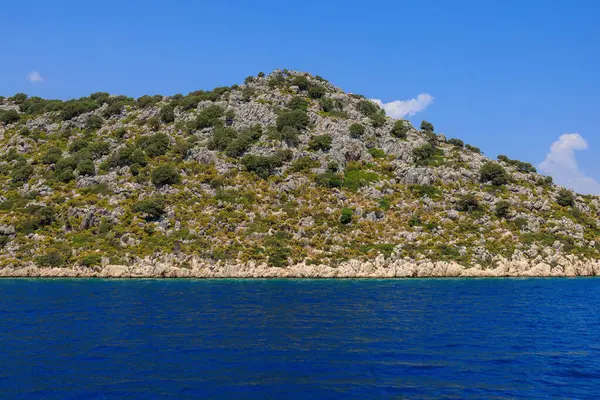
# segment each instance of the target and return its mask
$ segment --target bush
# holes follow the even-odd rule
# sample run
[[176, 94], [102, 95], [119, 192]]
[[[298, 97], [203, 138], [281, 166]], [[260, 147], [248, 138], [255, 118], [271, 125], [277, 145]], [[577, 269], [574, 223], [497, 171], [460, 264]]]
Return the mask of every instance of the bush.
[[261, 78], [265, 77], [265, 73], [261, 71], [261, 72], [258, 73], [258, 77]]
[[95, 167], [93, 161], [89, 159], [88, 159], [81, 161], [77, 167], [77, 171], [78, 175], [83, 176], [91, 176], [95, 175]]
[[336, 172], [337, 168], [329, 168], [329, 170], [316, 176], [315, 182], [316, 180], [317, 185], [329, 188], [339, 188], [343, 186], [344, 181], [342, 177]]
[[154, 169], [152, 173], [151, 178], [152, 183], [156, 186], [161, 186], [165, 185], [176, 184], [180, 182], [181, 180], [180, 176], [177, 170], [173, 166], [166, 164], [160, 165]]
[[477, 147], [473, 146], [469, 144], [466, 144], [465, 147], [468, 150], [475, 153], [480, 154], [481, 154], [481, 149]]
[[306, 111], [308, 108], [308, 103], [303, 97], [299, 96], [296, 96], [292, 98], [288, 104], [289, 109], [292, 110], [297, 110]]
[[421, 125], [420, 126], [421, 131], [428, 132], [434, 132], [434, 125], [427, 121], [422, 121]]
[[211, 138], [207, 141], [207, 149], [212, 150], [224, 151], [227, 147], [237, 136], [237, 132], [231, 128], [218, 127], [213, 130]]
[[372, 157], [378, 159], [383, 158], [387, 155], [386, 154], [382, 149], [376, 148], [371, 148], [370, 150], [369, 148], [369, 153]]
[[87, 119], [85, 127], [88, 130], [97, 130], [101, 128], [103, 124], [103, 120], [100, 116], [96, 115], [92, 115]]
[[0, 110], [0, 123], [2, 123], [9, 124], [18, 122], [20, 120], [20, 116], [18, 112], [14, 110]]
[[371, 122], [374, 128], [380, 127], [384, 125], [386, 121], [386, 118], [384, 114], [380, 113], [377, 113], [371, 116]]
[[294, 161], [294, 162], [291, 166], [291, 171], [296, 172], [309, 171], [310, 169], [319, 167], [320, 164], [319, 161], [311, 159], [310, 157], [302, 157]]
[[461, 140], [456, 138], [452, 138], [448, 140], [447, 143], [457, 147], [463, 148], [464, 146], [464, 142]]
[[91, 267], [100, 265], [102, 260], [102, 256], [99, 254], [90, 254], [85, 256], [80, 260], [80, 264], [86, 267]]
[[162, 200], [157, 198], [149, 198], [138, 202], [133, 206], [133, 212], [145, 214], [145, 218], [149, 220], [159, 219], [165, 212], [165, 208]]
[[341, 224], [346, 225], [352, 222], [353, 212], [353, 210], [349, 208], [343, 208], [341, 212], [340, 218], [339, 220]]
[[308, 89], [309, 83], [308, 79], [304, 76], [297, 76], [293, 78], [291, 82], [291, 86], [297, 86], [300, 90], [304, 90], [303, 91]]
[[274, 169], [279, 167], [287, 160], [291, 157], [291, 153], [283, 151], [273, 156], [262, 156], [251, 154], [244, 156], [241, 161], [247, 172], [252, 172], [264, 179], [267, 179], [274, 171]]
[[175, 115], [173, 106], [169, 104], [163, 107], [160, 112], [160, 118], [162, 122], [166, 124], [174, 122], [175, 118]]
[[363, 135], [365, 131], [365, 127], [361, 124], [357, 123], [353, 123], [349, 128], [350, 136], [353, 138], [359, 138]]
[[83, 98], [76, 100], [65, 101], [60, 115], [60, 118], [64, 121], [72, 119], [80, 115], [94, 110], [98, 108], [98, 104], [94, 101], [88, 98]]
[[262, 130], [261, 126], [257, 124], [253, 127], [245, 130], [235, 139], [229, 144], [225, 150], [226, 154], [231, 157], [238, 157], [242, 155], [250, 148], [253, 143], [259, 139], [262, 135]]
[[517, 160], [509, 159], [507, 156], [503, 155], [498, 155], [497, 159], [506, 163], [509, 165], [514, 167], [520, 172], [526, 173], [537, 172], [536, 168], [530, 163], [524, 162]]
[[41, 158], [41, 162], [47, 165], [54, 164], [59, 161], [62, 157], [62, 152], [63, 151], [58, 148], [54, 147], [48, 150]]
[[283, 141], [289, 146], [297, 146], [299, 143], [299, 133], [298, 129], [290, 126], [285, 126], [280, 133], [280, 137], [282, 141]]
[[278, 117], [276, 123], [277, 130], [280, 132], [287, 126], [295, 128], [299, 131], [305, 128], [309, 123], [309, 119], [308, 115], [304, 112], [300, 110], [293, 110], [291, 111], [282, 112]]
[[368, 100], [361, 100], [357, 105], [357, 110], [362, 114], [367, 117], [370, 117], [374, 115], [379, 111], [379, 107], [374, 103]]
[[26, 163], [21, 163], [16, 165], [11, 174], [11, 180], [13, 183], [24, 182], [28, 181], [33, 174], [34, 170], [32, 166]]
[[491, 182], [495, 186], [500, 186], [508, 183], [510, 179], [509, 176], [503, 167], [491, 161], [486, 163], [481, 167], [480, 172], [480, 180], [482, 183]]
[[495, 215], [499, 218], [504, 218], [508, 216], [510, 209], [510, 203], [507, 201], [502, 200], [502, 201], [497, 202], [495, 208]]
[[362, 169], [346, 169], [344, 179], [343, 186], [352, 191], [357, 191], [359, 188], [367, 186], [374, 182], [376, 182], [379, 180], [379, 176], [375, 172], [360, 170]]
[[153, 135], [140, 137], [137, 141], [137, 145], [150, 157], [155, 157], [163, 155], [167, 152], [170, 146], [170, 142], [169, 138], [166, 134], [162, 133], [158, 133]]
[[201, 110], [198, 115], [195, 121], [194, 129], [201, 129], [214, 126], [219, 125], [221, 116], [222, 117], [224, 113], [224, 109], [216, 105], [211, 105]]
[[140, 96], [137, 100], [138, 107], [143, 108], [145, 108], [153, 105], [161, 101], [162, 100], [162, 96], [158, 95], [152, 96], [146, 95]]
[[309, 97], [310, 97], [314, 99], [318, 99], [322, 97], [326, 94], [326, 89], [321, 86], [315, 85], [311, 85], [308, 87], [308, 91]]
[[46, 267], [55, 268], [63, 266], [66, 262], [65, 257], [58, 251], [51, 251], [43, 255], [37, 257], [37, 264], [42, 267]]
[[558, 193], [556, 199], [557, 204], [564, 207], [570, 207], [575, 205], [575, 198], [572, 192], [564, 188], [562, 188]]
[[10, 240], [10, 238], [9, 237], [4, 235], [0, 235], [0, 249], [4, 247]]
[[425, 144], [419, 147], [415, 148], [412, 152], [414, 158], [417, 165], [425, 165], [428, 160], [434, 156], [435, 152], [435, 148], [429, 143], [425, 143]]
[[8, 100], [17, 104], [19, 104], [23, 103], [27, 100], [28, 96], [27, 94], [23, 93], [18, 93], [13, 96], [8, 98]]
[[457, 202], [457, 206], [456, 207], [458, 211], [469, 212], [476, 211], [479, 207], [479, 203], [477, 199], [474, 195], [475, 194], [469, 194], [461, 196]]
[[399, 120], [395, 122], [393, 127], [391, 131], [392, 136], [393, 136], [400, 139], [405, 139], [409, 130], [409, 129], [406, 125], [404, 120]]
[[326, 135], [320, 135], [314, 136], [310, 139], [309, 144], [309, 149], [315, 151], [322, 150], [320, 151], [326, 152], [331, 149], [332, 139], [331, 135], [324, 134]]

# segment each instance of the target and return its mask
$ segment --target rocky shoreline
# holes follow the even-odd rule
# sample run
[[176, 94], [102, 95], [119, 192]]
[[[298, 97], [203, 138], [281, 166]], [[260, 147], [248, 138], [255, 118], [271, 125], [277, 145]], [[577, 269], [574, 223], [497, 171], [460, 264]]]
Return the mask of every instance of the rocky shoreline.
[[570, 255], [561, 257], [549, 264], [539, 259], [515, 258], [508, 260], [500, 257], [492, 266], [487, 267], [476, 265], [467, 267], [454, 262], [421, 260], [422, 261], [394, 260], [386, 260], [382, 255], [372, 261], [351, 260], [334, 267], [327, 265], [309, 265], [304, 262], [281, 268], [251, 262], [239, 264], [229, 263], [211, 263], [193, 258], [188, 259], [183, 263], [174, 256], [157, 259], [147, 258], [136, 262], [129, 266], [105, 264], [94, 268], [75, 266], [68, 268], [38, 268], [35, 264], [0, 268], [0, 278], [30, 277], [51, 278], [65, 277], [72, 278], [417, 278], [450, 277], [559, 277], [600, 276], [600, 260], [582, 260]]

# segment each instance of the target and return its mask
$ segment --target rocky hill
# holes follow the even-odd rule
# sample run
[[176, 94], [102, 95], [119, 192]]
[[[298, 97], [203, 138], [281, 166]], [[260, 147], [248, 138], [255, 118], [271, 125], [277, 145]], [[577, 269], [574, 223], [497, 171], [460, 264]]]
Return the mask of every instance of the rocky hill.
[[533, 165], [502, 156], [490, 161], [475, 147], [435, 133], [434, 126], [426, 121], [417, 129], [407, 121], [390, 119], [379, 106], [360, 95], [346, 93], [319, 76], [278, 69], [271, 74], [248, 77], [244, 84], [172, 96], [143, 96], [137, 99], [100, 93], [70, 101], [46, 100], [21, 94], [0, 100], [0, 276], [268, 276], [350, 277], [355, 276], [437, 276], [600, 275], [600, 198], [580, 195], [554, 185], [550, 178], [537, 174]]

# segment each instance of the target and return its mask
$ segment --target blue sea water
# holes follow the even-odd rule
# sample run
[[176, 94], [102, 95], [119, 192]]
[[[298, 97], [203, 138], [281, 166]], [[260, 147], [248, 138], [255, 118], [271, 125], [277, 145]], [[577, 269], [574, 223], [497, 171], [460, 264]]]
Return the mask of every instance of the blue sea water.
[[38, 280], [0, 279], [0, 399], [138, 399], [171, 398], [261, 399], [492, 398], [598, 398], [600, 394], [600, 279], [276, 280]]

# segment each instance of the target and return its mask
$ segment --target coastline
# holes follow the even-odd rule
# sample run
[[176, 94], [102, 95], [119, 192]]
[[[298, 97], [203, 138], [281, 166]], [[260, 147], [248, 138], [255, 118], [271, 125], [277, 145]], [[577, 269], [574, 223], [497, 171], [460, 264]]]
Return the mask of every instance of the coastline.
[[423, 260], [419, 261], [399, 260], [386, 260], [382, 255], [371, 261], [349, 260], [336, 267], [322, 264], [310, 265], [303, 262], [285, 267], [274, 267], [261, 263], [212, 263], [194, 258], [189, 258], [183, 263], [173, 255], [156, 259], [148, 258], [140, 260], [128, 266], [106, 264], [92, 268], [80, 266], [53, 268], [40, 268], [32, 264], [22, 266], [6, 267], [0, 269], [0, 278], [208, 278], [333, 278], [441, 278], [454, 277], [458, 278], [543, 277], [581, 277], [600, 276], [600, 260], [581, 260], [573, 256], [561, 257], [550, 264], [538, 259], [521, 258], [508, 260], [500, 258], [490, 266], [473, 265], [466, 267], [455, 262]]

